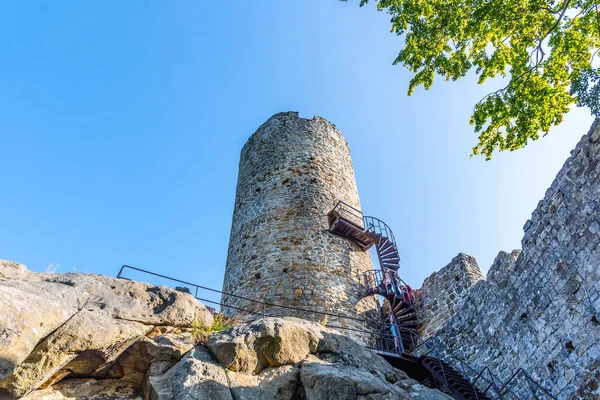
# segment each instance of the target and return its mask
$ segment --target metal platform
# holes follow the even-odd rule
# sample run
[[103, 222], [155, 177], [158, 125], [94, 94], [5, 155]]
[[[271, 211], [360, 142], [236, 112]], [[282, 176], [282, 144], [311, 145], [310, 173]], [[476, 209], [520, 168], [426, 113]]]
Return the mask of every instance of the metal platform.
[[364, 227], [363, 216], [361, 211], [341, 201], [339, 201], [333, 209], [327, 214], [330, 232], [339, 236], [349, 239], [358, 245], [362, 251], [366, 251], [375, 244], [375, 240]]

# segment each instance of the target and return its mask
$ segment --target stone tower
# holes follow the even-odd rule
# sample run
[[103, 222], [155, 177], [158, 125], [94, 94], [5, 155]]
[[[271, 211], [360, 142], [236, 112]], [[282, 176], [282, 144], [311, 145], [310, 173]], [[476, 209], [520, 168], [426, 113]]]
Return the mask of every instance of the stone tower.
[[[360, 210], [360, 203], [348, 143], [334, 125], [322, 118], [304, 119], [299, 117], [297, 111], [275, 114], [253, 134], [242, 149], [240, 162], [235, 205], [223, 288], [225, 292], [252, 299], [313, 310], [330, 312], [356, 318], [365, 318], [377, 308], [374, 297], [365, 298], [357, 277], [373, 269], [369, 253], [361, 251], [357, 244], [328, 232], [327, 213], [341, 200]], [[246, 300], [225, 295], [222, 299], [226, 315], [241, 314], [249, 318], [253, 315], [233, 308], [262, 312], [262, 307]], [[321, 321], [323, 316], [277, 307], [266, 307], [266, 315], [292, 316]], [[346, 318], [328, 317], [329, 324], [364, 329], [364, 323]]]

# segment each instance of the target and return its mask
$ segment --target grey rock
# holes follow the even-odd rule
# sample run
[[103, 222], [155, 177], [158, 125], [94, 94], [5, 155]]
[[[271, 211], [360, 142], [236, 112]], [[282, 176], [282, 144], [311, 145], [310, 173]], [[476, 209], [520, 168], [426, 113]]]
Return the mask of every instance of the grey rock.
[[382, 376], [362, 368], [350, 365], [336, 364], [338, 365], [306, 362], [301, 367], [301, 379], [306, 395], [306, 400], [371, 399], [397, 399], [402, 400], [411, 398], [405, 391], [390, 383]]
[[304, 359], [311, 353], [316, 353], [319, 340], [323, 337], [321, 332], [327, 330], [319, 328], [319, 325], [295, 318], [268, 318], [256, 321], [249, 324], [242, 324], [210, 336], [207, 346], [222, 365], [233, 371], [247, 373], [258, 373], [268, 366], [273, 367], [284, 365], [296, 364]]
[[93, 379], [70, 379], [58, 383], [50, 388], [32, 392], [31, 394], [23, 398], [23, 400], [78, 400], [82, 399], [91, 400], [142, 400], [142, 394], [138, 386], [130, 382], [116, 379], [97, 380]]
[[171, 366], [177, 362], [189, 351], [194, 347], [194, 339], [190, 333], [175, 334], [169, 333], [153, 339], [143, 337], [138, 340], [126, 350], [118, 359], [108, 372], [107, 376], [114, 377], [118, 376], [122, 379], [142, 385], [152, 364], [165, 366], [166, 365]]
[[[46, 389], [66, 378], [89, 378], [126, 377], [140, 386], [148, 365], [153, 362], [175, 362], [193, 346], [194, 341], [190, 333], [168, 335], [160, 334], [180, 328], [189, 329], [195, 320], [206, 326], [212, 324], [212, 316], [207, 309], [190, 295], [162, 287], [90, 274], [47, 274], [30, 272], [23, 265], [0, 260], [0, 398], [21, 397], [37, 389]], [[145, 338], [146, 333], [157, 340], [153, 341]]]
[[303, 389], [300, 380], [300, 369], [296, 366], [287, 365], [276, 368], [266, 368], [257, 375], [251, 375], [234, 372], [228, 372], [227, 374], [232, 394], [234, 399], [255, 400], [294, 400], [302, 397]]
[[382, 372], [391, 382], [396, 380], [396, 371], [383, 359], [354, 340], [335, 331], [317, 324], [296, 318], [288, 317], [286, 318], [268, 318], [250, 323], [239, 325], [219, 333], [212, 334], [209, 338], [207, 346], [222, 365], [233, 371], [247, 373], [258, 373], [267, 367], [275, 367], [283, 365], [293, 365], [305, 359], [311, 354], [319, 353], [321, 357], [331, 362], [340, 362], [357, 365], [368, 364]]
[[[42, 282], [22, 282], [0, 277], [0, 382], [12, 373], [15, 367], [25, 360], [39, 342], [52, 332], [61, 326], [78, 311], [78, 301], [75, 291], [70, 287], [56, 283]], [[0, 276], [22, 276], [14, 273], [13, 263], [0, 262]]]
[[7, 260], [0, 260], [0, 279], [22, 280], [31, 275], [34, 275], [29, 271], [28, 271], [25, 265], [14, 262]]
[[128, 347], [136, 340], [145, 335], [151, 328], [138, 322], [122, 321], [111, 318], [107, 313], [95, 311], [82, 310], [42, 341], [23, 362], [18, 365], [7, 378], [0, 382], [0, 389], [6, 389], [9, 393], [19, 396], [23, 396], [40, 387], [45, 383], [52, 384], [59, 381], [68, 374], [61, 371], [68, 371], [65, 367], [80, 354], [94, 349], [93, 357], [84, 359], [82, 363], [74, 363], [81, 368], [86, 368], [88, 373], [92, 373], [103, 365], [114, 360]]
[[419, 400], [453, 400], [454, 398], [448, 395], [443, 393], [438, 390], [432, 389], [418, 383], [414, 383], [410, 388], [409, 394], [412, 399]]
[[112, 278], [101, 275], [69, 273], [67, 274], [53, 274], [47, 277], [46, 281], [62, 283], [78, 288], [85, 300], [85, 307], [104, 310], [116, 319], [135, 321], [148, 325], [165, 325], [177, 327], [190, 327], [195, 319], [209, 327], [212, 322], [212, 316], [205, 307], [191, 295], [162, 286], [155, 286], [135, 281]]
[[215, 361], [205, 348], [197, 346], [164, 374], [150, 377], [148, 386], [149, 388], [148, 399], [155, 400], [185, 399], [190, 400], [233, 400], [224, 368], [215, 362]]

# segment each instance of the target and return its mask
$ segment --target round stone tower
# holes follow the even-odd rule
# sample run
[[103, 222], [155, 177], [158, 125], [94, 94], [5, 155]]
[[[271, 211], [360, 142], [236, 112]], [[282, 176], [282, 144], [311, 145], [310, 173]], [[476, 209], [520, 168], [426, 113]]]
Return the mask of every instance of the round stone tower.
[[[297, 111], [275, 114], [253, 134], [242, 149], [240, 162], [235, 205], [223, 288], [225, 292], [261, 301], [319, 311], [324, 311], [357, 318], [365, 318], [377, 309], [374, 296], [364, 298], [364, 291], [359, 282], [362, 274], [373, 269], [369, 253], [363, 251], [350, 240], [334, 235], [328, 231], [327, 214], [340, 200], [360, 210], [360, 203], [348, 144], [334, 125], [322, 118], [299, 119]], [[252, 314], [244, 313], [241, 309], [263, 313], [262, 306], [231, 296], [222, 296], [223, 310], [227, 315], [241, 314], [250, 319]], [[324, 316], [278, 307], [266, 307], [266, 315], [294, 316], [320, 322]], [[343, 318], [328, 317], [328, 324], [363, 329], [368, 327], [361, 322]]]

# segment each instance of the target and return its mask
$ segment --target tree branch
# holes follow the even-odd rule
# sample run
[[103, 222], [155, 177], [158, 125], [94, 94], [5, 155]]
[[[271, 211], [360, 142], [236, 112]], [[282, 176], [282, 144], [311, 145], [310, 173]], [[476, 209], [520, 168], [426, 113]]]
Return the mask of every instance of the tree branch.
[[556, 20], [554, 24], [544, 36], [540, 41], [540, 42], [544, 40], [558, 25], [562, 19], [571, 1], [572, 0], [565, 0], [561, 12], [559, 16]]
[[545, 53], [542, 46], [544, 41], [548, 36], [551, 33], [557, 28], [560, 22], [564, 16], [566, 12], [569, 7], [571, 0], [565, 0], [558, 12], [560, 11], [560, 15], [558, 17], [555, 21], [552, 27], [539, 39], [536, 47], [530, 54], [530, 65], [532, 65], [533, 61], [532, 57], [535, 52], [535, 64], [533, 64], [533, 68], [537, 69], [540, 63], [542, 63], [545, 57]]

